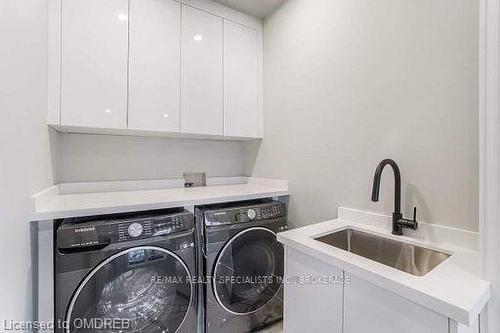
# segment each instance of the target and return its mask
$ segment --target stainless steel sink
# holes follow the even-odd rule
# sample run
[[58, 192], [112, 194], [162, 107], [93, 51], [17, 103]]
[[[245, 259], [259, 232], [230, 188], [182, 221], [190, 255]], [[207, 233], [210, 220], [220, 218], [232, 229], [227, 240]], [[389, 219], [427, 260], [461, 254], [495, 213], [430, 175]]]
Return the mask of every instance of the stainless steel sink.
[[315, 239], [319, 241], [335, 247], [361, 256], [400, 270], [418, 276], [422, 276], [431, 271], [451, 255], [444, 253], [403, 242], [352, 229], [346, 229], [316, 238]]

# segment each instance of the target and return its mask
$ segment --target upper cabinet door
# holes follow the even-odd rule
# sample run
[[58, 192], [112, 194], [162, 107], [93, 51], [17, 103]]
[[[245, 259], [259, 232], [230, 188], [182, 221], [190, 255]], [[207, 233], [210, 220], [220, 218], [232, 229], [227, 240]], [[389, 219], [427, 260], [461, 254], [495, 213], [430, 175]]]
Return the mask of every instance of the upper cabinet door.
[[62, 43], [61, 47], [62, 57], [61, 116], [61, 125], [115, 128], [125, 128], [127, 115], [127, 69], [128, 47], [128, 0], [62, 0]]
[[224, 21], [224, 36], [225, 40], [224, 45], [225, 54], [224, 55], [224, 76], [225, 80], [224, 85], [224, 92], [225, 105], [224, 109], [225, 121], [225, 136], [250, 137], [259, 137], [260, 106], [259, 99], [259, 58], [258, 35], [257, 31], [229, 21]]
[[180, 21], [181, 5], [175, 1], [167, 0], [130, 0], [130, 22], [129, 113], [128, 124], [129, 128], [147, 130], [179, 131], [180, 126]]
[[187, 133], [222, 135], [223, 131], [222, 125], [223, 93], [223, 20], [215, 16], [187, 6], [182, 6], [182, 29], [181, 38], [182, 42], [181, 91], [181, 107], [182, 111], [181, 126], [181, 131]]

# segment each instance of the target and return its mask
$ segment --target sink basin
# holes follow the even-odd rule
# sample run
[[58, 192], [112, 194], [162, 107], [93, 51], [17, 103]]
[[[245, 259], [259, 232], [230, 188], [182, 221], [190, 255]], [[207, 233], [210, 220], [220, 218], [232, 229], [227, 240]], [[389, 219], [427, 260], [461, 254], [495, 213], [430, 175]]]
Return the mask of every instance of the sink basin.
[[383, 264], [416, 276], [423, 276], [431, 271], [451, 255], [433, 250], [407, 243], [379, 236], [353, 229], [346, 229], [315, 238], [315, 239], [321, 242]]

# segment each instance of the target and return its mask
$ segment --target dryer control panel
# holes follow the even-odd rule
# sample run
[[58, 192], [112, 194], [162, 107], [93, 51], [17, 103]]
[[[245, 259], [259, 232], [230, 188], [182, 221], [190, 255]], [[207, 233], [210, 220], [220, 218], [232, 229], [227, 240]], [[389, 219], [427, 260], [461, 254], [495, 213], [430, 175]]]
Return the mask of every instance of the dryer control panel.
[[238, 223], [246, 223], [256, 221], [286, 217], [287, 213], [285, 204], [277, 201], [269, 201], [269, 202], [251, 205], [244, 205], [236, 207], [228, 207], [221, 209], [206, 210], [204, 213], [204, 217], [205, 225], [210, 226], [228, 225]]

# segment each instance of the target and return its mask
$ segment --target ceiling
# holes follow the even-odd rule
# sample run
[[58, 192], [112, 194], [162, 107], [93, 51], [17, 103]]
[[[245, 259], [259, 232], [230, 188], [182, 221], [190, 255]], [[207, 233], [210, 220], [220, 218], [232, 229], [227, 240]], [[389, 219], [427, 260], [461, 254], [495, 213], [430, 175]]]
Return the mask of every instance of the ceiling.
[[277, 8], [283, 4], [287, 0], [213, 0], [216, 2], [247, 14], [261, 18], [264, 18], [273, 13]]

